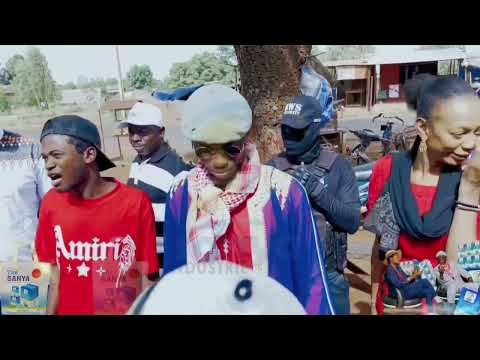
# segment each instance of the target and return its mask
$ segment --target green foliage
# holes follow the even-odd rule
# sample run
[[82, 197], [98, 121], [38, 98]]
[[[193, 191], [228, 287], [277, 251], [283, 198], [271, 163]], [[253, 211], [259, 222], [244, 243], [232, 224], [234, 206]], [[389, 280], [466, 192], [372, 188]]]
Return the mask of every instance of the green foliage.
[[318, 56], [321, 61], [327, 61], [346, 60], [362, 58], [366, 56], [375, 52], [375, 47], [372, 45], [328, 45], [326, 48], [326, 52]]
[[235, 51], [233, 45], [219, 45], [217, 49], [217, 52], [218, 56], [224, 63], [232, 65], [238, 65], [238, 63]]
[[12, 78], [12, 82], [16, 75], [16, 73], [15, 68], [18, 63], [24, 61], [24, 57], [23, 56], [19, 54], [15, 54], [9, 59], [5, 65], [5, 68]]
[[155, 89], [159, 91], [169, 92], [176, 89], [175, 85], [172, 85], [168, 77], [162, 80], [158, 80], [156, 85]]
[[74, 82], [69, 82], [67, 83], [62, 85], [59, 87], [63, 90], [72, 90], [77, 89], [77, 87]]
[[51, 75], [46, 58], [37, 47], [29, 47], [26, 54], [25, 60], [16, 62], [14, 70], [15, 76], [13, 80], [13, 85], [16, 95], [22, 104], [28, 106], [33, 105], [39, 108], [48, 109], [51, 102], [58, 98], [58, 94], [55, 83]]
[[15, 68], [18, 62], [20, 62], [24, 60], [23, 56], [18, 54], [16, 54], [10, 58], [2, 69], [0, 69], [0, 84], [5, 85], [10, 85], [13, 81], [16, 75]]
[[9, 85], [11, 82], [11, 77], [10, 75], [5, 68], [0, 68], [0, 85]]
[[9, 101], [8, 100], [7, 96], [0, 91], [0, 112], [9, 112], [11, 109], [11, 105]]
[[192, 59], [186, 62], [178, 63], [173, 64], [168, 77], [164, 80], [163, 85], [166, 89], [172, 90], [180, 87], [184, 87], [212, 82], [218, 82], [231, 85], [235, 82], [235, 71], [234, 67], [225, 63], [217, 54], [208, 52], [203, 53], [192, 57]]
[[109, 86], [113, 86], [118, 84], [118, 80], [115, 78], [109, 78], [105, 79], [105, 85]]
[[153, 83], [153, 73], [148, 65], [133, 65], [127, 73], [127, 83], [130, 88], [137, 89], [152, 89]]
[[84, 75], [79, 75], [81, 76], [78, 76], [76, 85], [78, 89], [87, 88], [91, 85], [90, 84], [89, 79], [85, 76]]
[[77, 84], [69, 83], [65, 84], [63, 88], [68, 89], [67, 85], [71, 86], [73, 84], [74, 87], [71, 89], [92, 89], [101, 88], [101, 96], [106, 96], [107, 92], [107, 87], [110, 86], [117, 85], [118, 80], [114, 78], [105, 78], [107, 79], [101, 77], [88, 79], [86, 76], [80, 75], [77, 80]]

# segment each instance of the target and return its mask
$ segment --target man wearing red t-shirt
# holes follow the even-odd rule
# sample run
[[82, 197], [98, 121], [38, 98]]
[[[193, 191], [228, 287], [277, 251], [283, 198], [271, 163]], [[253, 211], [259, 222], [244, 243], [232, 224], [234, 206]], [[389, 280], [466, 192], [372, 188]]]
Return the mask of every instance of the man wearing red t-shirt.
[[149, 285], [147, 277], [158, 273], [156, 250], [155, 221], [151, 203], [146, 193], [130, 188], [114, 179], [101, 177], [100, 172], [115, 166], [101, 151], [100, 138], [96, 126], [88, 120], [70, 114], [50, 119], [45, 125], [41, 133], [42, 155], [54, 188], [45, 197], [42, 203], [36, 239], [36, 250], [39, 260], [51, 264], [51, 278], [48, 308], [48, 314], [123, 314], [139, 292]]

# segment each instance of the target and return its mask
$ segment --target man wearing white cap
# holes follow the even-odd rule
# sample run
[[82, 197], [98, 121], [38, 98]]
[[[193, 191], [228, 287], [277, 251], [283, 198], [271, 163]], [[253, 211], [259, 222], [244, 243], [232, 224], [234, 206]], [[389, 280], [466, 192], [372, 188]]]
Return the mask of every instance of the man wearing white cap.
[[140, 189], [147, 193], [151, 200], [155, 216], [157, 243], [157, 251], [160, 269], [163, 267], [163, 247], [165, 204], [166, 196], [175, 176], [181, 172], [191, 168], [176, 154], [164, 140], [165, 127], [161, 110], [152, 104], [137, 102], [129, 112], [127, 120], [121, 123], [119, 127], [128, 129], [130, 143], [138, 154], [132, 163], [127, 184]]
[[[447, 301], [451, 304], [455, 304], [455, 298], [457, 293], [463, 288], [467, 288], [476, 291], [478, 291], [480, 284], [478, 283], [474, 283], [472, 277], [468, 272], [455, 262], [447, 261], [447, 255], [445, 251], [440, 251], [435, 255], [439, 263], [434, 269], [437, 280], [440, 285], [440, 289], [447, 292]], [[467, 280], [467, 283], [463, 280]]]
[[299, 182], [289, 175], [266, 165], [262, 165], [255, 145], [247, 139], [252, 123], [252, 112], [246, 100], [237, 92], [223, 85], [209, 85], [201, 88], [191, 95], [185, 104], [183, 118], [183, 132], [192, 142], [199, 161], [197, 166], [188, 173], [177, 176], [169, 193], [166, 207], [165, 252], [164, 270], [165, 274], [185, 265], [224, 260], [272, 277], [294, 294], [309, 314], [334, 314], [323, 262], [324, 248], [318, 238], [307, 194]]

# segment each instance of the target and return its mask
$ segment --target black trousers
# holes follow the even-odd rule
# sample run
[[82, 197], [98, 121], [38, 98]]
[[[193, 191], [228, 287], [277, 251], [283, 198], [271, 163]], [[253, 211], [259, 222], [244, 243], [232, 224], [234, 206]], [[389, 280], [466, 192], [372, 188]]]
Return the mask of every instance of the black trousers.
[[159, 265], [160, 272], [155, 274], [150, 274], [148, 275], [148, 279], [151, 281], [155, 281], [159, 279], [162, 273], [163, 267], [164, 258], [164, 254], [162, 253], [158, 254], [157, 253], [157, 257]]
[[164, 254], [162, 253], [158, 254], [157, 255], [159, 266], [160, 269], [163, 269], [164, 258]]

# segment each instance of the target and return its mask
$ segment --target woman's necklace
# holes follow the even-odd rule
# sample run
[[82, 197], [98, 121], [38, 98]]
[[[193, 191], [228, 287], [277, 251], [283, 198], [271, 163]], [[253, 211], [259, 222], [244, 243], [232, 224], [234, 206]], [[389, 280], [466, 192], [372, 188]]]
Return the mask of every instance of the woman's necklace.
[[435, 187], [438, 186], [439, 179], [441, 174], [433, 174], [428, 170], [430, 167], [425, 164], [428, 160], [425, 154], [423, 158], [423, 162], [417, 163], [416, 160], [411, 169], [410, 178], [412, 184], [423, 186], [431, 186]]

